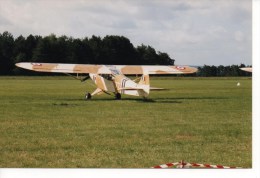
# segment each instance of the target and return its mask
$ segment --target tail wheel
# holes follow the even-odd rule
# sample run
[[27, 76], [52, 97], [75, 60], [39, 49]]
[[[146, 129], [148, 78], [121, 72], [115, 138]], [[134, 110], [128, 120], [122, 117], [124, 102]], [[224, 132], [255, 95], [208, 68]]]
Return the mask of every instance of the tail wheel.
[[121, 94], [120, 93], [116, 93], [115, 98], [118, 100], [122, 99], [121, 98]]
[[85, 96], [86, 101], [87, 100], [91, 99], [91, 97], [92, 97], [90, 93], [87, 93]]

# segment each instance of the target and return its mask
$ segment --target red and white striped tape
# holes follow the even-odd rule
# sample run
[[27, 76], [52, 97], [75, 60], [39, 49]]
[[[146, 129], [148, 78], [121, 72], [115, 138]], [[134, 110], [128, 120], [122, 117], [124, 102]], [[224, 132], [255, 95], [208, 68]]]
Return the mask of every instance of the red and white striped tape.
[[218, 165], [203, 164], [193, 163], [185, 163], [184, 161], [180, 161], [182, 162], [169, 163], [156, 166], [152, 167], [153, 168], [172, 168], [170, 167], [175, 168], [216, 168], [229, 169], [242, 168], [240, 167], [233, 167]]

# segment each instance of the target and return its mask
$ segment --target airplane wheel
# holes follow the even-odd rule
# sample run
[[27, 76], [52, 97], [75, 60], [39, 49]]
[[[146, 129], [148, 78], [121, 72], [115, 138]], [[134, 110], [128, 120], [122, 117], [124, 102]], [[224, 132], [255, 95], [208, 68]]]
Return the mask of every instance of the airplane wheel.
[[116, 100], [120, 100], [121, 98], [121, 94], [120, 93], [116, 93], [115, 98], [116, 96]]
[[90, 93], [87, 93], [85, 96], [86, 101], [87, 100], [91, 99], [91, 97], [92, 97]]

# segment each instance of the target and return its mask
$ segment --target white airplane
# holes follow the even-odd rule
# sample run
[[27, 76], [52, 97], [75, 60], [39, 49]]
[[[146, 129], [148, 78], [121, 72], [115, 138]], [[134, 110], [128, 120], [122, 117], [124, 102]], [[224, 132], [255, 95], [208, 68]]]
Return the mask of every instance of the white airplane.
[[[151, 90], [163, 90], [163, 88], [150, 87], [149, 74], [159, 75], [166, 74], [189, 74], [194, 73], [198, 70], [196, 68], [187, 66], [169, 66], [135, 65], [100, 65], [78, 64], [66, 64], [44, 63], [39, 63], [23, 62], [21, 63], [16, 63], [17, 67], [40, 72], [45, 72], [64, 73], [69, 75], [74, 73], [75, 74], [88, 74], [90, 75], [80, 80], [84, 81], [91, 77], [97, 87], [95, 91], [91, 93], [87, 93], [85, 96], [86, 99], [91, 99], [92, 96], [97, 95], [104, 93], [111, 95], [112, 93], [116, 99], [121, 99], [121, 94], [136, 96], [140, 96], [144, 98], [147, 98]], [[138, 75], [139, 73], [143, 76], [137, 81], [139, 79], [132, 80], [124, 75]], [[79, 79], [78, 77], [75, 78]]]

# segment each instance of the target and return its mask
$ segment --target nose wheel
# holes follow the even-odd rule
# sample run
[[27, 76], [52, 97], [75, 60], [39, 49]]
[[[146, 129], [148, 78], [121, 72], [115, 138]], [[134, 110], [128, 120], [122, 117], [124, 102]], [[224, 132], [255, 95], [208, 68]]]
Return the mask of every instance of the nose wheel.
[[86, 101], [87, 100], [91, 99], [91, 97], [92, 97], [90, 93], [87, 93], [85, 96]]

